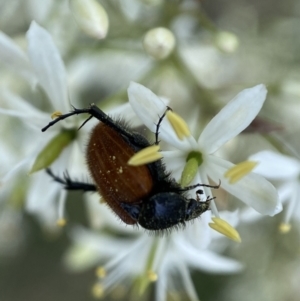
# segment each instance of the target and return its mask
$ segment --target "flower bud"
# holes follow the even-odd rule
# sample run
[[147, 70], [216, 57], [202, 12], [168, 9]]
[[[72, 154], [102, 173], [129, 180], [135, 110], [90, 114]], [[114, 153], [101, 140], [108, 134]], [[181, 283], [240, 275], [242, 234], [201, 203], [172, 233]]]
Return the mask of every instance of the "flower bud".
[[105, 10], [97, 1], [93, 0], [70, 0], [70, 7], [75, 19], [82, 31], [84, 31], [88, 35], [94, 38], [99, 39], [104, 39], [107, 35], [109, 24], [109, 20], [107, 14]]
[[222, 51], [226, 53], [232, 53], [236, 51], [239, 45], [239, 41], [237, 37], [237, 36], [230, 32], [227, 32], [223, 31], [216, 34], [215, 39], [216, 46]]
[[175, 38], [172, 32], [169, 30], [165, 28], [159, 27], [160, 28], [155, 28], [147, 32], [144, 39], [143, 44], [145, 51], [151, 56], [156, 59], [163, 59], [169, 56], [170, 54], [173, 50], [175, 46]]

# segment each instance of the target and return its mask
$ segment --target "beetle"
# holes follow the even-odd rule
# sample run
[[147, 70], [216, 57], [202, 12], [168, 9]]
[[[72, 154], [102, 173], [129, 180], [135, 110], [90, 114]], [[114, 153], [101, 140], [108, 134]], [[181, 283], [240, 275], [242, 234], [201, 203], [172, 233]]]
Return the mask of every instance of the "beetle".
[[[61, 178], [53, 174], [51, 170], [47, 170], [48, 174], [57, 182], [61, 183], [66, 190], [77, 190], [99, 192], [105, 202], [124, 223], [130, 225], [138, 225], [150, 231], [159, 231], [185, 225], [186, 222], [195, 219], [210, 208], [210, 201], [214, 198], [208, 197], [204, 202], [200, 201], [199, 194], [203, 194], [203, 189], [196, 190], [196, 199], [186, 197], [187, 191], [200, 187], [219, 188], [220, 184], [215, 186], [206, 184], [198, 184], [185, 187], [180, 186], [166, 169], [161, 159], [154, 162], [140, 166], [130, 166], [126, 163], [135, 153], [151, 145], [147, 138], [136, 132], [123, 121], [114, 120], [92, 103], [87, 109], [78, 109], [73, 107], [73, 111], [59, 116], [42, 129], [43, 132], [58, 122], [72, 116], [86, 113], [90, 115], [85, 121], [80, 128], [93, 117], [100, 121], [92, 130], [87, 147], [86, 160], [90, 174], [95, 184], [72, 181], [68, 174]], [[160, 117], [156, 126], [155, 144], [159, 144], [159, 127], [169, 108], [167, 107], [165, 113]]]

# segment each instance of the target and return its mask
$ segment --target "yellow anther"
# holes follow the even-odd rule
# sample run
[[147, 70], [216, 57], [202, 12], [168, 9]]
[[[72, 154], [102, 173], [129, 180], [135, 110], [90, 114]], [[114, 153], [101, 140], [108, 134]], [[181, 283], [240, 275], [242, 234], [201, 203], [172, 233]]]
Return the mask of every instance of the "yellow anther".
[[56, 226], [63, 227], [67, 224], [67, 223], [66, 219], [62, 218], [58, 219], [56, 223], [58, 225]]
[[279, 225], [279, 229], [280, 233], [284, 234], [288, 233], [291, 229], [291, 224], [286, 223], [282, 223]]
[[227, 178], [229, 178], [229, 183], [232, 184], [236, 183], [237, 182], [252, 171], [256, 166], [258, 163], [259, 162], [251, 161], [244, 161], [240, 163], [231, 168], [225, 172], [224, 176]]
[[59, 111], [54, 111], [51, 115], [51, 119], [55, 119], [61, 116], [63, 114]]
[[182, 117], [170, 110], [166, 113], [166, 115], [174, 130], [176, 134], [180, 140], [183, 140], [183, 138], [191, 136], [191, 134], [188, 126]]
[[104, 295], [104, 290], [103, 286], [98, 283], [97, 283], [93, 285], [92, 289], [92, 293], [93, 297], [97, 299], [101, 299]]
[[212, 218], [213, 222], [214, 223], [209, 223], [209, 226], [216, 231], [237, 242], [241, 242], [241, 239], [239, 234], [236, 229], [231, 226], [231, 225], [221, 218], [214, 217]]
[[152, 282], [156, 282], [158, 278], [158, 276], [154, 271], [150, 270], [147, 272], [147, 275], [148, 279]]
[[162, 156], [160, 152], [159, 151], [159, 145], [153, 145], [148, 147], [147, 147], [138, 152], [133, 156], [130, 159], [127, 164], [133, 166], [138, 166], [148, 164], [156, 161], [162, 158]]
[[106, 272], [105, 268], [100, 266], [100, 267], [97, 268], [95, 272], [97, 277], [102, 279], [106, 277]]

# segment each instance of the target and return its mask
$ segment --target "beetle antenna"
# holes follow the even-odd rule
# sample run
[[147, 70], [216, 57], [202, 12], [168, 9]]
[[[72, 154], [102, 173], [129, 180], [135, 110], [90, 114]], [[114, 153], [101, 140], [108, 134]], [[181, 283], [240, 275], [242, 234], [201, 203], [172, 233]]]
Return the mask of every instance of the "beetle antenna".
[[172, 108], [171, 108], [168, 106], [167, 106], [165, 111], [162, 116], [160, 116], [157, 124], [156, 125], [155, 140], [155, 145], [157, 145], [161, 142], [158, 140], [159, 130], [159, 129], [161, 125], [161, 123], [165, 117], [167, 112], [171, 110], [172, 112]]

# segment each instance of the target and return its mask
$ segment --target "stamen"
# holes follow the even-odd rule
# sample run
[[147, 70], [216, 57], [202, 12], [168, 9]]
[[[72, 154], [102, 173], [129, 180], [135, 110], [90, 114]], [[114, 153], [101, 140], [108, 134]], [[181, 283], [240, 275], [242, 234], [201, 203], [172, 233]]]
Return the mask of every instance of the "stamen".
[[154, 145], [147, 147], [138, 152], [130, 158], [130, 160], [126, 163], [129, 165], [134, 166], [138, 166], [148, 164], [156, 161], [162, 158], [162, 154], [159, 151], [160, 148], [159, 145]]
[[101, 266], [97, 268], [95, 272], [97, 277], [101, 279], [105, 278], [107, 273], [105, 268], [102, 266]]
[[286, 233], [290, 232], [291, 228], [291, 224], [285, 223], [281, 223], [279, 226], [279, 232], [283, 234], [287, 234]]
[[172, 111], [168, 111], [166, 114], [166, 115], [174, 130], [176, 134], [180, 140], [183, 140], [183, 138], [191, 136], [191, 134], [188, 126], [181, 116], [180, 116]]
[[54, 111], [51, 115], [51, 119], [55, 119], [61, 116], [62, 114], [63, 116], [62, 112], [58, 111]]
[[56, 226], [63, 227], [65, 226], [67, 222], [66, 219], [62, 218], [61, 218], [59, 219], [58, 219], [56, 223], [58, 225]]
[[234, 228], [228, 223], [224, 220], [220, 218], [212, 217], [213, 223], [209, 223], [209, 226], [216, 231], [237, 242], [241, 242], [241, 239], [239, 234], [235, 228]]
[[93, 297], [97, 299], [101, 299], [104, 295], [104, 289], [102, 285], [98, 283], [96, 283], [92, 288], [92, 293]]
[[248, 174], [257, 166], [258, 162], [252, 161], [244, 161], [234, 166], [228, 170], [227, 171], [224, 175], [227, 178], [229, 178], [229, 183], [232, 184], [236, 183], [237, 182], [241, 179]]
[[158, 276], [154, 271], [150, 270], [147, 272], [147, 274], [149, 281], [154, 282], [156, 282], [158, 278]]
[[67, 192], [64, 190], [62, 190], [60, 194], [60, 195], [58, 203], [58, 217], [59, 217], [57, 221], [57, 225], [61, 227], [63, 227], [65, 226], [67, 222], [65, 218], [65, 212], [66, 196]]
[[157, 255], [158, 240], [154, 239], [149, 253], [147, 259], [144, 272], [140, 275], [139, 279], [138, 288], [138, 293], [141, 297], [142, 296], [151, 282], [153, 282], [157, 281], [158, 277], [158, 275], [154, 272], [153, 267], [154, 262]]

